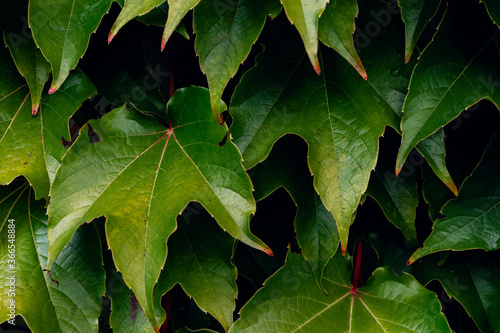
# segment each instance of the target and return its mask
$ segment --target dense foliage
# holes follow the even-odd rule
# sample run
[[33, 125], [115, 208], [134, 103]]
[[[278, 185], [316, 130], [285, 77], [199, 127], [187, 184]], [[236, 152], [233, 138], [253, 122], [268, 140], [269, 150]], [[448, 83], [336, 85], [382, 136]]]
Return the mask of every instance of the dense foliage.
[[0, 27], [5, 47], [0, 48], [0, 213], [1, 329], [23, 332], [300, 332], [500, 332], [500, 138], [500, 64], [500, 2], [493, 0], [444, 1], [436, 0], [150, 0], [0, 0]]

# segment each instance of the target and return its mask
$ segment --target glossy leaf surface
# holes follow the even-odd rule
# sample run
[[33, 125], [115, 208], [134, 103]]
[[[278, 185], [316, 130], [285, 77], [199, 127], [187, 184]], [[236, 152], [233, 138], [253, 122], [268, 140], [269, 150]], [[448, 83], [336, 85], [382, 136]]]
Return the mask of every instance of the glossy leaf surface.
[[[444, 317], [440, 311], [440, 305], [435, 294], [425, 289], [411, 276], [405, 273], [398, 278], [388, 268], [380, 268], [375, 271], [367, 284], [353, 292], [351, 284], [350, 256], [342, 257], [340, 251], [327, 266], [323, 279], [323, 284], [328, 292], [328, 296], [318, 290], [308, 266], [299, 255], [289, 253], [285, 266], [269, 279], [265, 284], [240, 312], [241, 317], [233, 326], [229, 332], [321, 332], [325, 331], [340, 332], [451, 332]], [[399, 316], [393, 316], [396, 311]]]
[[[171, 128], [163, 127], [152, 117], [121, 107], [97, 121], [89, 121], [90, 125], [100, 138], [100, 142], [91, 144], [85, 134], [89, 126], [82, 128], [80, 136], [70, 149], [57, 173], [51, 194], [49, 233], [50, 245], [48, 267], [56, 259], [79, 225], [102, 215], [107, 216], [106, 231], [108, 243], [112, 250], [117, 269], [122, 272], [126, 283], [131, 287], [153, 326], [157, 327], [152, 300], [153, 288], [157, 280], [166, 257], [166, 240], [176, 228], [176, 217], [190, 201], [199, 201], [216, 218], [219, 224], [233, 236], [256, 248], [267, 250], [266, 246], [250, 233], [249, 226], [249, 217], [255, 210], [255, 202], [252, 196], [252, 185], [241, 164], [241, 155], [230, 141], [221, 147], [218, 143], [224, 138], [227, 129], [217, 123], [210, 110], [207, 90], [193, 87], [178, 91], [168, 103], [168, 116], [172, 123]], [[106, 162], [101, 161], [103, 156], [107, 156]]]
[[[235, 120], [230, 130], [235, 141], [243, 155], [245, 167], [249, 168], [264, 160], [269, 153], [274, 142], [287, 133], [299, 134], [309, 145], [308, 163], [314, 177], [314, 185], [327, 209], [331, 212], [336, 221], [341, 243], [344, 251], [347, 243], [348, 231], [361, 196], [365, 191], [368, 184], [369, 176], [377, 161], [378, 139], [387, 125], [397, 126], [397, 116], [374, 88], [357, 74], [352, 67], [345, 67], [345, 61], [332, 50], [324, 53], [324, 69], [320, 77], [311, 71], [307, 64], [307, 60], [297, 47], [297, 40], [291, 41], [279, 36], [267, 44], [268, 48], [265, 53], [257, 58], [257, 66], [245, 75], [233, 96], [230, 111]], [[274, 69], [271, 74], [269, 67]]]

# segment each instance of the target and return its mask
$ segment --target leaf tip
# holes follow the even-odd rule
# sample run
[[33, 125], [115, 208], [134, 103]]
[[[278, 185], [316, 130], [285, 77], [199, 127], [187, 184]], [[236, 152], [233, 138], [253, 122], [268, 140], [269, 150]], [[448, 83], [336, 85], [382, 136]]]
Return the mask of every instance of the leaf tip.
[[341, 245], [342, 255], [345, 256], [347, 249], [347, 241], [346, 239], [346, 243]]
[[267, 247], [262, 250], [268, 255], [272, 257], [274, 257], [274, 253], [273, 252], [269, 247]]
[[55, 86], [56, 85], [51, 85], [50, 89], [49, 90], [48, 94], [52, 94], [57, 91], [59, 87]]
[[113, 31], [111, 31], [108, 36], [108, 41], [107, 39], [108, 44], [111, 43], [111, 42], [113, 39], [115, 35]]
[[165, 38], [162, 38], [161, 45], [161, 51], [162, 53], [166, 45], [167, 41]]
[[38, 110], [38, 107], [35, 108], [35, 106], [32, 110], [32, 117], [33, 119], [36, 115]]

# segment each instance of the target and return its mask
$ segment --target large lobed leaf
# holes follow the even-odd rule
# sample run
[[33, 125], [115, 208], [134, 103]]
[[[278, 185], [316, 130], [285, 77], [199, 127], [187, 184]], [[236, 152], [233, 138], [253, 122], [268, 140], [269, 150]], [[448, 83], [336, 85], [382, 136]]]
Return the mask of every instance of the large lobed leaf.
[[299, 255], [289, 253], [284, 267], [266, 281], [265, 285], [242, 309], [240, 313], [241, 317], [231, 328], [230, 332], [394, 332], [451, 332], [444, 316], [440, 311], [440, 305], [434, 293], [421, 286], [411, 275], [404, 273], [398, 278], [387, 268], [378, 268], [366, 284], [362, 288], [352, 289], [351, 281], [350, 256], [343, 257], [338, 253], [327, 265], [323, 278], [323, 284], [328, 292], [327, 296], [317, 288], [308, 265]]
[[113, 0], [32, 0], [29, 3], [28, 20], [36, 43], [47, 60], [51, 63], [53, 79], [49, 93], [56, 91], [63, 83], [71, 70], [75, 68], [80, 58], [85, 54], [89, 41], [90, 35], [96, 31], [103, 16], [109, 11], [112, 1]]
[[272, 12], [279, 3], [275, 0], [219, 0], [217, 1], [203, 1], [194, 9], [194, 30], [196, 34], [195, 51], [199, 56], [201, 69], [206, 74], [210, 91], [211, 104], [215, 117], [222, 123], [220, 113], [219, 102], [226, 86], [229, 81], [236, 73], [241, 63], [246, 59], [263, 28], [267, 15]]
[[[190, 201], [199, 201], [231, 235], [254, 247], [270, 253], [269, 249], [249, 231], [249, 217], [255, 210], [255, 202], [252, 195], [252, 184], [241, 163], [241, 155], [229, 139], [224, 145], [218, 143], [226, 136], [227, 128], [218, 124], [211, 112], [208, 90], [192, 87], [178, 90], [168, 105], [168, 116], [171, 121], [171, 128], [163, 127], [153, 118], [134, 111], [127, 111], [125, 106], [115, 110], [98, 121], [91, 121], [82, 130], [80, 136], [67, 153], [57, 173], [51, 192], [52, 199], [49, 208], [49, 237], [50, 243], [48, 268], [66, 245], [79, 225], [102, 215], [107, 216], [106, 235], [118, 270], [122, 272], [125, 282], [130, 286], [154, 327], [158, 329], [153, 303], [153, 289], [166, 258], [166, 240], [176, 227], [176, 217]], [[84, 134], [90, 127], [100, 136], [100, 142], [92, 144]]]
[[43, 197], [48, 198], [49, 187], [53, 180], [61, 159], [67, 150], [63, 145], [63, 139], [70, 140], [68, 125], [68, 120], [81, 104], [95, 92], [95, 88], [86, 76], [79, 69], [73, 73], [58, 92], [43, 99], [41, 105], [39, 115], [32, 119], [32, 112], [28, 100], [30, 93], [22, 79], [17, 72], [6, 50], [2, 49], [0, 53], [1, 74], [0, 85], [0, 116], [2, 120], [0, 124], [0, 158], [2, 165], [0, 172], [0, 184], [8, 184], [17, 176], [24, 175], [34, 188], [37, 199]]
[[[46, 210], [41, 207], [41, 202], [36, 202], [31, 188], [24, 182], [16, 181], [8, 186], [0, 186], [0, 268], [3, 273], [2, 278], [7, 282], [7, 277], [13, 276], [13, 286], [3, 282], [0, 291], [1, 306], [0, 315], [0, 322], [10, 319], [10, 313], [23, 316], [32, 332], [96, 332], [98, 328], [98, 318], [101, 308], [101, 297], [104, 293], [104, 271], [102, 267], [102, 258], [99, 235], [94, 225], [87, 225], [81, 228], [52, 267], [50, 277], [42, 271], [46, 264], [48, 247]], [[15, 306], [13, 313], [8, 307], [13, 299]]]
[[481, 248], [490, 251], [500, 248], [500, 173], [497, 164], [500, 151], [500, 135], [497, 134], [487, 149], [480, 163], [471, 176], [465, 180], [459, 192], [457, 199], [450, 201], [442, 208], [441, 212], [446, 218], [438, 220], [434, 224], [432, 233], [424, 243], [423, 248], [419, 248], [412, 256], [408, 262], [411, 263], [428, 254], [445, 250], [464, 250]]
[[266, 42], [267, 49], [257, 60], [257, 66], [244, 75], [233, 96], [230, 111], [235, 120], [230, 130], [235, 141], [243, 155], [245, 167], [250, 168], [266, 158], [276, 140], [288, 133], [298, 134], [309, 143], [308, 163], [314, 177], [314, 185], [327, 209], [332, 213], [336, 221], [343, 251], [345, 251], [348, 239], [348, 230], [361, 197], [367, 187], [371, 171], [376, 165], [378, 149], [378, 140], [387, 125], [396, 127], [398, 122], [397, 116], [370, 83], [361, 78], [340, 56], [330, 50], [324, 51], [323, 72], [319, 77], [311, 70], [303, 53], [298, 49], [296, 40], [289, 41], [290, 34], [285, 32], [274, 37]]

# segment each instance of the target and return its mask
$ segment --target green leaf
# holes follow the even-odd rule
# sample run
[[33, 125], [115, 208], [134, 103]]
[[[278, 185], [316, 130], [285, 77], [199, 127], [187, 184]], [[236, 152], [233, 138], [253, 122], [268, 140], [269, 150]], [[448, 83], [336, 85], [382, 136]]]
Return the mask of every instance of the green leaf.
[[39, 107], [43, 89], [46, 82], [48, 81], [50, 72], [50, 65], [45, 58], [34, 42], [31, 33], [26, 29], [27, 23], [25, 13], [28, 3], [27, 1], [15, 1], [11, 6], [15, 5], [15, 8], [10, 7], [10, 13], [6, 20], [2, 22], [3, 26], [3, 34], [5, 43], [8, 47], [14, 61], [19, 72], [26, 80], [31, 92], [32, 114], [35, 115]]
[[318, 57], [318, 22], [320, 17], [325, 10], [325, 8], [329, 0], [281, 0], [285, 9], [286, 14], [291, 23], [295, 25], [301, 36], [307, 53], [316, 73], [320, 73], [321, 69]]
[[62, 141], [65, 138], [70, 141], [68, 121], [72, 114], [79, 108], [81, 103], [92, 95], [95, 91], [93, 85], [81, 71], [77, 70], [66, 80], [60, 91], [42, 100], [39, 115], [33, 119], [30, 105], [28, 103], [29, 91], [9, 58], [6, 51], [0, 50], [1, 77], [0, 86], [0, 118], [4, 121], [0, 122], [0, 158], [2, 165], [0, 172], [0, 184], [8, 184], [17, 176], [24, 175], [32, 185], [35, 191], [37, 199], [44, 197], [48, 198], [49, 188], [62, 157], [66, 151]]
[[364, 79], [368, 78], [364, 67], [355, 49], [352, 35], [355, 30], [355, 24], [354, 20], [358, 14], [358, 7], [355, 0], [332, 0], [327, 4], [324, 12], [319, 19], [318, 28], [318, 35], [320, 40], [326, 45], [334, 49], [348, 61], [358, 72]]
[[243, 154], [245, 167], [250, 168], [266, 158], [274, 142], [287, 133], [294, 133], [304, 138], [309, 145], [308, 163], [314, 177], [314, 185], [327, 209], [331, 212], [336, 221], [343, 252], [346, 248], [349, 228], [361, 197], [367, 187], [371, 170], [376, 166], [378, 147], [378, 140], [387, 125], [397, 127], [398, 117], [368, 82], [364, 80], [334, 51], [328, 49], [324, 54], [324, 69], [322, 75], [318, 76], [308, 68], [307, 60], [297, 47], [297, 41], [288, 41], [286, 36], [291, 36], [285, 32], [268, 41], [268, 47], [265, 53], [257, 58], [257, 66], [244, 75], [232, 98], [230, 112], [234, 119], [231, 131], [235, 142]]
[[414, 264], [413, 273], [416, 279], [425, 284], [432, 280], [439, 280], [450, 297], [453, 297], [462, 304], [482, 332], [496, 332], [500, 330], [500, 300], [497, 296], [500, 292], [500, 258], [498, 252], [486, 253], [475, 251], [470, 251], [461, 253], [451, 253], [444, 263], [440, 264], [438, 255], [430, 256]]
[[112, 0], [60, 0], [58, 1], [50, 0], [29, 1], [29, 7], [28, 20], [36, 43], [41, 50], [46, 59], [50, 62], [52, 67], [53, 79], [49, 93], [55, 92], [63, 83], [69, 74], [70, 71], [76, 67], [79, 60], [85, 54], [89, 41], [90, 35], [96, 31], [102, 18], [108, 11], [111, 5]]
[[405, 62], [409, 62], [417, 41], [427, 24], [436, 14], [442, 0], [400, 0], [399, 5], [401, 9], [401, 14], [402, 18], [405, 23]]
[[[78, 226], [99, 216], [107, 216], [106, 231], [108, 243], [113, 253], [116, 266], [123, 274], [125, 282], [131, 287], [153, 326], [158, 329], [152, 302], [153, 288], [157, 280], [166, 257], [166, 240], [176, 227], [176, 217], [190, 201], [198, 201], [215, 217], [219, 224], [233, 236], [252, 246], [266, 251], [270, 251], [261, 241], [251, 234], [249, 227], [249, 217], [255, 210], [255, 202], [252, 196], [252, 184], [241, 163], [241, 156], [236, 147], [228, 140], [222, 147], [218, 144], [227, 133], [227, 128], [219, 125], [211, 113], [208, 90], [192, 87], [178, 90], [168, 105], [168, 115], [172, 123], [171, 128], [160, 126], [155, 119], [135, 111], [129, 111], [123, 106], [106, 115], [99, 121], [90, 120], [89, 124], [100, 138], [100, 142], [91, 144], [85, 135], [81, 135], [67, 153], [59, 170], [51, 190], [49, 233], [50, 245], [49, 267], [67, 243]], [[81, 132], [88, 130], [86, 125]]]
[[226, 86], [229, 81], [236, 73], [241, 63], [246, 59], [263, 28], [266, 20], [266, 15], [276, 7], [277, 0], [219, 0], [217, 1], [203, 1], [194, 9], [194, 30], [196, 34], [195, 51], [199, 56], [201, 69], [206, 74], [210, 90], [211, 106], [217, 120], [222, 123], [220, 113], [219, 102]]
[[446, 250], [454, 250], [459, 251], [479, 248], [490, 251], [500, 248], [500, 230], [499, 226], [500, 202], [500, 173], [497, 165], [500, 148], [500, 135], [497, 134], [487, 149], [480, 163], [469, 178], [465, 180], [460, 189], [457, 199], [448, 202], [441, 211], [446, 218], [438, 220], [434, 223], [433, 230], [431, 234], [424, 243], [423, 248], [419, 248], [412, 256], [408, 263], [412, 263], [424, 256], [436, 252]]
[[[362, 57], [362, 61], [370, 75], [368, 80], [399, 117], [403, 116], [402, 109], [408, 91], [408, 87], [413, 70], [417, 62], [418, 52], [413, 55], [409, 62], [405, 63], [403, 59], [404, 39], [403, 33], [395, 34], [394, 31], [402, 31], [402, 24], [396, 20], [385, 19], [387, 23], [384, 30], [375, 38], [371, 39], [369, 45], [363, 50]], [[449, 188], [456, 195], [457, 189], [450, 175], [445, 162], [444, 132], [441, 130], [435, 134], [418, 144], [417, 149], [425, 158], [434, 171], [439, 177]], [[360, 16], [360, 26], [367, 26], [375, 14], [379, 17], [384, 17], [385, 13], [389, 13], [384, 5], [380, 3], [369, 12], [365, 10]], [[396, 130], [401, 131], [397, 127]]]
[[445, 162], [446, 155], [445, 144], [444, 142], [445, 138], [445, 134], [443, 129], [439, 129], [439, 130], [419, 143], [416, 148], [425, 158], [433, 171], [455, 196], [458, 194], [457, 187], [452, 179]]
[[403, 232], [406, 238], [417, 246], [417, 234], [415, 225], [416, 215], [416, 210], [419, 203], [419, 198], [417, 188], [417, 182], [415, 172], [412, 172], [407, 175], [396, 177], [392, 168], [394, 159], [386, 156], [381, 155], [379, 159], [378, 164], [372, 176], [366, 193], [378, 202], [388, 220]]
[[[33, 332], [96, 332], [98, 328], [98, 318], [101, 308], [101, 298], [104, 294], [104, 274], [99, 236], [94, 225], [87, 225], [81, 228], [52, 267], [50, 277], [42, 271], [46, 264], [48, 247], [47, 234], [47, 219], [45, 209], [41, 208], [41, 203], [35, 201], [33, 193], [27, 183], [16, 181], [10, 185], [0, 187], [0, 244], [1, 248], [0, 266], [5, 282], [0, 290], [0, 297], [2, 305], [0, 313], [0, 322], [11, 319], [9, 314], [22, 315]], [[15, 303], [14, 310], [8, 309], [13, 299]], [[13, 276], [12, 280], [6, 278]]]
[[250, 301], [240, 311], [241, 318], [232, 326], [230, 332], [324, 332], [328, 331], [343, 332], [451, 332], [444, 316], [440, 311], [440, 305], [435, 294], [421, 286], [412, 276], [404, 273], [398, 278], [387, 268], [378, 268], [366, 284], [362, 288], [352, 289], [350, 281], [351, 273], [349, 256], [342, 257], [339, 252], [327, 265], [323, 279], [323, 284], [328, 292], [328, 296], [318, 290], [308, 266], [299, 255], [289, 253], [285, 266], [269, 279]]
[[262, 163], [253, 168], [250, 172], [255, 188], [255, 197], [259, 202], [280, 187], [284, 187], [297, 205], [297, 211], [294, 223], [299, 247], [303, 256], [308, 262], [311, 268], [318, 287], [325, 291], [321, 284], [321, 280], [324, 268], [338, 248], [339, 240], [337, 228], [333, 217], [324, 206], [314, 188], [312, 179], [307, 166], [306, 158], [307, 150], [297, 150], [304, 143], [299, 138], [286, 136], [276, 143], [269, 157]]
[[235, 308], [235, 300], [237, 296], [237, 290], [235, 281], [237, 275], [236, 268], [231, 261], [234, 243], [234, 239], [224, 232], [207, 214], [193, 215], [186, 218], [184, 213], [178, 224], [178, 228], [168, 240], [168, 247], [169, 251], [167, 259], [158, 283], [159, 294], [163, 295], [177, 283], [181, 285], [187, 295], [193, 298], [201, 309], [210, 313], [220, 322], [227, 332], [233, 321], [233, 312]]
[[[432, 42], [424, 51], [419, 59], [419, 64], [415, 67], [410, 84], [409, 91], [404, 104], [404, 115], [401, 126], [403, 134], [403, 138], [397, 160], [396, 168], [397, 174], [413, 147], [425, 138], [429, 136], [456, 117], [464, 109], [474, 104], [480, 100], [486, 98], [499, 105], [500, 97], [499, 83], [497, 81], [500, 76], [500, 71], [494, 59], [500, 55], [493, 39], [481, 29], [481, 25], [467, 20], [468, 11], [454, 3], [449, 9], [439, 27], [437, 34]], [[454, 22], [458, 20], [465, 24], [457, 26]]]
[[496, 25], [500, 27], [500, 5], [497, 1], [491, 0], [480, 0], [480, 2], [484, 4], [486, 7], [491, 18], [496, 24]]
[[111, 311], [109, 323], [113, 331], [123, 333], [155, 332], [154, 328], [142, 309], [137, 299], [134, 294], [125, 283], [120, 273], [116, 270], [110, 252], [109, 258], [105, 258], [105, 262], [104, 266], [106, 270], [106, 294], [111, 300]]
[[108, 43], [110, 43], [114, 37], [123, 26], [131, 20], [138, 16], [144, 15], [167, 0], [125, 0], [123, 8], [111, 29], [108, 38]]
[[194, 8], [201, 0], [168, 0], [169, 6], [168, 18], [165, 27], [162, 38], [161, 46], [161, 50], [163, 50], [167, 42], [174, 31], [188, 11]]

